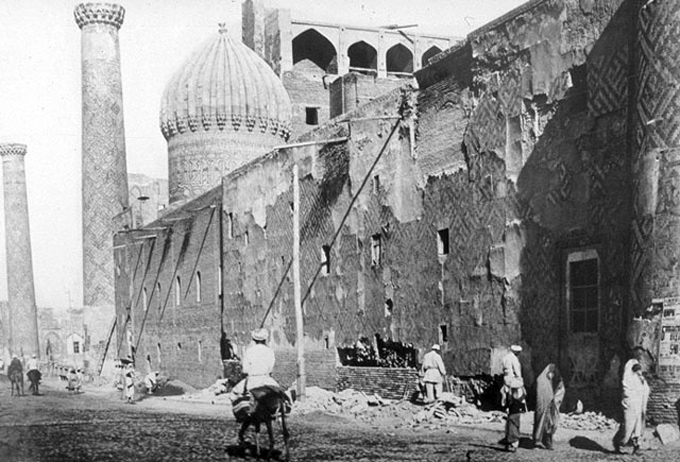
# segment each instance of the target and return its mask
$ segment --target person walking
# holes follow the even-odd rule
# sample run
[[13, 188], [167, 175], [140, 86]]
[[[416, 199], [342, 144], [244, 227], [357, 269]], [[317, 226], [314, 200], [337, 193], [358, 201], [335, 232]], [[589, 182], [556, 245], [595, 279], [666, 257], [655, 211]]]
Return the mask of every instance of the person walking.
[[38, 362], [37, 355], [33, 354], [27, 362], [27, 376], [30, 382], [29, 390], [31, 391], [33, 395], [39, 395], [39, 385], [41, 378], [41, 374], [38, 367]]
[[505, 408], [507, 413], [504, 443], [508, 452], [515, 452], [519, 445], [521, 433], [520, 426], [521, 414], [526, 412], [526, 391], [522, 378], [515, 378], [510, 380], [508, 385], [503, 385], [501, 405]]
[[553, 449], [553, 437], [559, 425], [560, 414], [559, 410], [565, 394], [565, 390], [563, 382], [554, 364], [549, 364], [538, 377], [536, 383], [536, 407], [534, 415], [534, 427], [533, 434], [534, 446], [541, 445], [547, 449]]
[[443, 382], [446, 374], [446, 370], [442, 359], [440, 353], [441, 350], [439, 344], [434, 344], [429, 352], [424, 355], [421, 369], [426, 390], [426, 402], [430, 403], [441, 397], [443, 390]]
[[647, 402], [649, 397], [650, 389], [642, 372], [642, 367], [637, 359], [630, 359], [625, 366], [622, 381], [622, 397], [623, 421], [614, 437], [613, 442], [615, 452], [622, 453], [621, 448], [629, 444], [633, 444], [633, 454], [636, 454], [640, 449], [640, 439], [642, 438], [645, 424]]
[[507, 411], [505, 434], [503, 442], [509, 452], [515, 452], [519, 446], [520, 436], [520, 422], [521, 414], [526, 412], [526, 391], [522, 376], [521, 365], [518, 355], [522, 351], [522, 347], [518, 345], [510, 345], [510, 351], [502, 358], [503, 378], [503, 385], [501, 389], [501, 406]]
[[124, 384], [125, 390], [124, 395], [127, 404], [133, 404], [135, 392], [134, 375], [134, 368], [132, 364], [128, 364], [127, 369], [124, 376]]

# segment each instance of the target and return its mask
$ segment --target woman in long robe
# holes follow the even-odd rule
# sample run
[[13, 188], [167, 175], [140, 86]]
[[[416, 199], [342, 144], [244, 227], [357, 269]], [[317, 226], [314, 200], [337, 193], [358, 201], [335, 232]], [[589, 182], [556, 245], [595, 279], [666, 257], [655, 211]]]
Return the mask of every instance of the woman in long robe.
[[622, 404], [624, 417], [618, 431], [614, 437], [613, 443], [616, 452], [621, 452], [621, 447], [632, 443], [634, 448], [632, 453], [636, 453], [639, 449], [639, 440], [642, 436], [645, 425], [646, 410], [650, 389], [642, 373], [642, 369], [640, 363], [635, 359], [631, 359], [626, 363], [622, 381], [623, 395]]
[[554, 364], [549, 364], [538, 377], [536, 382], [537, 388], [536, 408], [534, 416], [534, 428], [533, 435], [534, 445], [542, 444], [547, 449], [553, 449], [553, 437], [559, 425], [560, 416], [559, 411], [561, 405], [565, 394], [565, 388], [562, 380], [558, 375], [556, 368]]

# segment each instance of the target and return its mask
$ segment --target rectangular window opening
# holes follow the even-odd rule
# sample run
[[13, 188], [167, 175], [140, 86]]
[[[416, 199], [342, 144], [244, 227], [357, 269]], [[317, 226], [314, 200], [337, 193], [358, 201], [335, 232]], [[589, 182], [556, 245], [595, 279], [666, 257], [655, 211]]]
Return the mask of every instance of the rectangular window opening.
[[599, 280], [598, 257], [575, 260], [568, 261], [568, 293], [570, 330], [574, 333], [596, 333], [599, 329]]
[[318, 114], [319, 108], [317, 107], [307, 107], [305, 108], [306, 116], [306, 124], [309, 125], [318, 125], [319, 123]]
[[381, 264], [382, 253], [381, 244], [381, 234], [377, 234], [372, 236], [371, 241], [371, 262], [372, 266], [380, 266]]
[[330, 274], [330, 246], [326, 245], [325, 245], [323, 246], [322, 247], [322, 274], [326, 275]]
[[381, 184], [380, 183], [380, 179], [379, 175], [375, 175], [373, 178], [373, 190], [375, 194], [378, 194], [380, 192], [380, 188]]
[[440, 256], [449, 255], [449, 232], [448, 228], [438, 230], [438, 253]]
[[443, 324], [439, 326], [439, 335], [440, 343], [447, 343], [448, 339], [448, 330], [447, 325]]

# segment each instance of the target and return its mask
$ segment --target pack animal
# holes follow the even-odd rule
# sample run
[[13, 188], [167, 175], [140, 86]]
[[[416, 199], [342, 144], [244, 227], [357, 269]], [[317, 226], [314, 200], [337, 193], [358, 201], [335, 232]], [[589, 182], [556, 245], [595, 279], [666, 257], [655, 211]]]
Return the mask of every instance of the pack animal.
[[269, 448], [267, 454], [267, 460], [271, 457], [274, 450], [274, 443], [273, 422], [279, 417], [284, 441], [284, 460], [288, 461], [290, 457], [289, 448], [289, 434], [286, 422], [286, 414], [291, 410], [291, 403], [289, 398], [280, 388], [269, 386], [262, 386], [251, 390], [234, 402], [233, 411], [237, 421], [242, 423], [238, 434], [239, 445], [245, 449], [245, 432], [252, 425], [255, 430], [255, 442], [256, 458], [260, 458], [259, 431], [262, 424], [266, 426], [269, 438]]
[[11, 396], [24, 396], [23, 376], [23, 372], [18, 370], [11, 370], [8, 377], [10, 381], [11, 387]]

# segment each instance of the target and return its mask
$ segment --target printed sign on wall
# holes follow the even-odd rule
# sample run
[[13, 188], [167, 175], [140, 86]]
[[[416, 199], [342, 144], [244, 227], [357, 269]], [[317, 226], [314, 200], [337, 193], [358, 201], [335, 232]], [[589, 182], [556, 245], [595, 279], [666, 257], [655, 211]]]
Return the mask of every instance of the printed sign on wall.
[[661, 333], [659, 348], [658, 372], [660, 377], [667, 378], [680, 379], [680, 297], [673, 297], [656, 300], [652, 300], [654, 304], [662, 304]]

